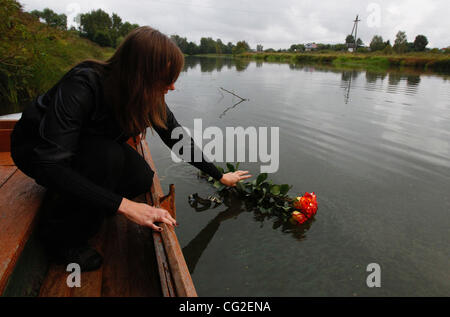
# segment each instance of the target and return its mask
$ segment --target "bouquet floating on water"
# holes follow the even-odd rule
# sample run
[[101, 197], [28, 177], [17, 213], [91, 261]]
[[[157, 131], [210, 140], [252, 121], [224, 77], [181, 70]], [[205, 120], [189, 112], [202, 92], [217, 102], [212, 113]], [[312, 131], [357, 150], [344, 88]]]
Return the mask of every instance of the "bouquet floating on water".
[[317, 200], [316, 196], [314, 192], [310, 193], [306, 192], [304, 195], [295, 199], [293, 205], [296, 210], [292, 212], [292, 216], [291, 221], [293, 223], [303, 224], [310, 219], [316, 214], [318, 208], [317, 204]]
[[[291, 197], [287, 193], [293, 186], [286, 184], [278, 185], [267, 179], [267, 173], [261, 173], [253, 181], [241, 181], [237, 183], [235, 187], [228, 187], [204, 173], [199, 171], [199, 176], [206, 179], [217, 189], [220, 196], [224, 196], [227, 192], [234, 191], [238, 193], [246, 202], [251, 204], [253, 209], [259, 214], [270, 217], [275, 216], [285, 222], [301, 225], [312, 219], [318, 210], [317, 197], [314, 192], [306, 192], [303, 196]], [[235, 166], [227, 162], [227, 171], [218, 165], [217, 168], [223, 173], [233, 172], [238, 170], [239, 163]], [[217, 207], [217, 199], [215, 202]], [[210, 196], [209, 199], [214, 197]]]

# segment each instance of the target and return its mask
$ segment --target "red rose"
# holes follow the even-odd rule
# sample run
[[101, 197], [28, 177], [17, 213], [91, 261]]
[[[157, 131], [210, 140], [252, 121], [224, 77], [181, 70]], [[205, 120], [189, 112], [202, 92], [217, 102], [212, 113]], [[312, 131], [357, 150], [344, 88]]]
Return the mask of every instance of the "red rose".
[[302, 224], [308, 220], [308, 219], [303, 213], [296, 211], [295, 210], [292, 214], [292, 220], [297, 223]]
[[[293, 217], [294, 218], [295, 218], [297, 222], [302, 223], [314, 216], [316, 213], [318, 208], [317, 205], [317, 198], [314, 192], [310, 193], [306, 192], [303, 196], [299, 197], [296, 197], [296, 198], [293, 204], [294, 208], [299, 210], [302, 212], [295, 212], [294, 210]], [[294, 213], [296, 213], [295, 215], [294, 217]]]

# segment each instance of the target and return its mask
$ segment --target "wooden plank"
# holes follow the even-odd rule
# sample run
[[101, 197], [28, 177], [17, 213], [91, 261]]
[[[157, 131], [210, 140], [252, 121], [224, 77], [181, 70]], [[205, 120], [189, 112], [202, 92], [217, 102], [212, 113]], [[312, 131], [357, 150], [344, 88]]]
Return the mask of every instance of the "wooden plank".
[[177, 296], [182, 297], [198, 297], [190, 274], [181, 249], [174, 230], [172, 226], [164, 225], [164, 229], [162, 235], [167, 256], [175, 286], [176, 288]]
[[127, 219], [121, 215], [117, 215], [113, 218], [107, 219], [108, 229], [106, 241], [105, 252], [104, 265], [102, 281], [102, 296], [109, 297], [128, 297], [130, 294], [128, 279], [128, 257], [127, 228]]
[[175, 194], [175, 188], [174, 184], [170, 184], [169, 187], [169, 193], [160, 199], [160, 203], [161, 207], [171, 212], [172, 217], [176, 220], [176, 213]]
[[164, 247], [164, 243], [163, 243], [161, 234], [158, 232], [153, 232], [152, 234], [155, 242], [154, 244], [157, 261], [161, 287], [162, 291], [164, 297], [176, 297], [175, 289], [172, 282], [172, 278], [169, 266]]
[[9, 152], [11, 148], [10, 139], [10, 137], [17, 120], [1, 120], [0, 118], [0, 152]]
[[107, 233], [104, 263], [102, 296], [108, 297], [149, 296], [153, 297], [162, 295], [159, 283], [160, 283], [150, 230], [133, 223], [121, 214], [107, 220], [109, 233]]
[[[190, 297], [198, 297], [180, 246], [173, 228], [163, 223], [159, 225], [164, 229], [161, 234], [171, 273], [175, 286], [177, 296]], [[159, 207], [159, 201], [163, 196], [161, 185], [158, 177], [155, 177], [154, 180], [154, 186], [152, 186], [154, 200], [157, 200], [156, 207]], [[154, 164], [146, 141], [143, 139], [140, 143], [140, 149], [142, 152], [144, 157], [151, 167], [155, 171]], [[175, 210], [168, 208], [167, 210], [171, 213], [173, 217], [176, 217]], [[174, 199], [172, 201], [174, 205]]]
[[17, 122], [19, 120], [15, 119], [1, 119], [0, 117], [0, 129], [7, 129], [12, 130]]
[[33, 180], [17, 169], [9, 178], [7, 182], [0, 187], [0, 239], [1, 243], [0, 254], [0, 294], [3, 293], [5, 286], [21, 252], [31, 233], [36, 219], [36, 215], [41, 204], [44, 195], [45, 189], [37, 184]]
[[11, 154], [10, 152], [0, 152], [0, 166], [15, 166], [15, 164], [12, 159]]
[[145, 227], [140, 226], [130, 221], [127, 221], [128, 227], [128, 251], [129, 249], [128, 260], [129, 276], [128, 280], [130, 285], [130, 296], [144, 296], [149, 297], [162, 296], [162, 293], [157, 263], [152, 234], [150, 229]]
[[66, 280], [67, 277], [65, 269], [67, 269], [62, 265], [52, 264], [49, 269], [46, 276], [40, 289], [39, 297], [70, 297], [71, 293], [71, 288], [67, 287]]
[[0, 152], [6, 152], [10, 151], [11, 146], [10, 141], [10, 137], [12, 130], [10, 129], [0, 129]]
[[48, 270], [48, 260], [43, 245], [35, 232], [33, 231], [18, 259], [12, 273], [9, 278], [7, 285], [2, 295], [5, 297], [37, 297]]
[[[67, 287], [67, 278], [71, 272], [66, 271], [66, 266], [52, 263], [42, 284], [40, 290], [39, 297], [97, 297], [101, 296], [102, 286], [102, 280], [103, 266], [94, 271], [88, 272], [82, 272], [80, 278], [80, 287]], [[103, 253], [103, 249], [106, 226], [104, 224], [99, 232], [92, 240], [92, 246], [101, 254]]]
[[17, 169], [17, 167], [13, 166], [0, 166], [0, 187], [10, 178]]

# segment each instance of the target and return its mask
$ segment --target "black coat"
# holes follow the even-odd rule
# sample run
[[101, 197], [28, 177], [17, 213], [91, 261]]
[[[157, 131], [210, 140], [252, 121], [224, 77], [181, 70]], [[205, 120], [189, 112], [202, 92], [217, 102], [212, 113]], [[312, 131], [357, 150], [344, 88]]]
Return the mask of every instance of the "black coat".
[[[11, 151], [12, 157], [17, 167], [29, 176], [35, 179], [38, 184], [48, 187], [64, 188], [99, 206], [114, 209], [121, 198], [108, 190], [94, 184], [80, 175], [70, 167], [70, 161], [77, 152], [79, 145], [80, 139], [94, 135], [100, 135], [121, 143], [126, 142], [131, 136], [124, 133], [115, 119], [112, 110], [105, 101], [102, 84], [103, 80], [102, 76], [86, 63], [80, 63], [63, 76], [61, 80], [46, 93], [38, 97], [24, 109], [21, 119], [17, 122], [11, 137]], [[167, 129], [160, 128], [155, 126], [154, 128], [166, 145], [171, 149], [178, 139], [171, 139], [171, 131], [180, 125], [166, 104], [167, 120]], [[203, 156], [203, 162], [188, 162], [217, 179], [222, 178], [222, 173], [211, 163], [206, 161]], [[81, 190], [83, 186], [91, 189], [92, 193], [88, 194]]]

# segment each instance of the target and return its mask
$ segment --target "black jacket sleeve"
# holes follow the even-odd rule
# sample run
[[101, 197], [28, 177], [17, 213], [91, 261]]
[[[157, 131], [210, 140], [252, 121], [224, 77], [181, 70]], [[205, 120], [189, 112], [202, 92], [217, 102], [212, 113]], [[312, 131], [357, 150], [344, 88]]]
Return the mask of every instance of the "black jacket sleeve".
[[94, 183], [70, 167], [70, 161], [77, 151], [81, 127], [88, 117], [93, 106], [95, 89], [91, 87], [85, 77], [77, 74], [63, 79], [57, 86], [46, 112], [41, 120], [39, 128], [40, 142], [34, 149], [32, 155], [32, 161], [36, 175], [36, 182], [49, 188], [54, 188], [66, 194], [90, 204], [95, 207], [104, 208], [111, 212], [116, 212], [122, 200], [121, 196]]
[[[172, 150], [175, 144], [183, 139], [184, 134], [176, 138], [171, 138], [172, 131], [176, 128], [181, 126], [176, 119], [169, 107], [165, 104], [166, 107], [167, 121], [166, 123], [167, 129], [162, 128], [155, 125], [153, 127], [161, 138], [164, 143]], [[201, 151], [199, 147], [195, 143], [192, 137], [189, 137], [189, 147], [191, 152], [190, 155], [190, 160], [187, 162], [205, 173], [213, 177], [214, 179], [219, 180], [221, 179], [223, 175], [212, 162], [207, 161], [202, 151], [202, 160], [195, 163], [194, 156], [195, 151]], [[179, 154], [183, 155], [183, 147]]]

